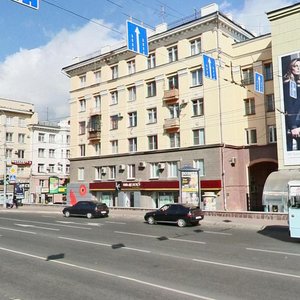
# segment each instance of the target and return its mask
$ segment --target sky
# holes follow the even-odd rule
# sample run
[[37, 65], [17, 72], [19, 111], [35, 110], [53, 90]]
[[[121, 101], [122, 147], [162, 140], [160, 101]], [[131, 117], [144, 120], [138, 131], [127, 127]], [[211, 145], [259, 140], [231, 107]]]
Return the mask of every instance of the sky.
[[299, 2], [292, 0], [196, 0], [97, 0], [39, 0], [39, 10], [32, 9], [12, 0], [0, 0], [0, 98], [8, 99], [33, 103], [41, 121], [56, 121], [69, 116], [69, 96], [70, 79], [62, 72], [62, 68], [74, 63], [76, 58], [88, 55], [99, 50], [103, 47], [109, 45], [114, 46], [126, 41], [126, 21], [131, 17], [133, 21], [151, 29], [162, 22], [171, 23], [192, 15], [201, 8], [214, 2], [219, 5], [219, 10], [256, 35], [270, 32], [269, 23], [266, 16], [267, 12]]

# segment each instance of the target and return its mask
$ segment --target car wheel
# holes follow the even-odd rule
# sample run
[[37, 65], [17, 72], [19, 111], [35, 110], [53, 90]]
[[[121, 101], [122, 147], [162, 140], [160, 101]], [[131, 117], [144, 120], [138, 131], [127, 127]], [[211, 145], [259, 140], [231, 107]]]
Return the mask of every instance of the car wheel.
[[154, 218], [150, 216], [150, 217], [147, 218], [147, 220], [148, 224], [152, 225], [156, 223], [155, 222]]
[[177, 221], [177, 225], [180, 227], [185, 227], [186, 225], [186, 221], [184, 219], [180, 219]]
[[87, 218], [90, 219], [93, 217], [92, 213], [87, 213]]
[[69, 211], [65, 211], [64, 215], [66, 216], [64, 217], [70, 217], [70, 212]]

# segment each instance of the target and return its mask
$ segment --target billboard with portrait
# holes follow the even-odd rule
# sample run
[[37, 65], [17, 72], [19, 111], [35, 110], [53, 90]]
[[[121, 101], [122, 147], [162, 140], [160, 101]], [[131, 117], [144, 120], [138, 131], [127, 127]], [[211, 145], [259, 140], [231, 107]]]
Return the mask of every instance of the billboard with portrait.
[[283, 145], [284, 165], [293, 165], [300, 164], [300, 51], [298, 52], [289, 54], [279, 57], [279, 79], [281, 95], [281, 107], [280, 109], [282, 125], [282, 129], [283, 137], [282, 135]]

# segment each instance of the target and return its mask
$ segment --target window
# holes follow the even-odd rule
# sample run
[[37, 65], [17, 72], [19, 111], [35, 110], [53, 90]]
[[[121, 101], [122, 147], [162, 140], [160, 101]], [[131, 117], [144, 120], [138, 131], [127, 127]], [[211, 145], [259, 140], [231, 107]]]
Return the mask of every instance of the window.
[[191, 71], [192, 79], [192, 86], [198, 86], [203, 84], [203, 72], [202, 68], [200, 69], [196, 69], [198, 70]]
[[168, 54], [169, 62], [173, 62], [178, 60], [178, 53], [177, 46], [173, 46], [175, 47], [168, 48]]
[[115, 130], [118, 129], [118, 123], [119, 117], [118, 115], [114, 115], [110, 117], [111, 126], [111, 130]]
[[100, 83], [101, 81], [101, 71], [95, 71], [94, 74], [95, 83]]
[[19, 118], [19, 122], [18, 122], [20, 127], [26, 127], [26, 120], [23, 118]]
[[169, 134], [170, 144], [170, 148], [176, 148], [180, 147], [180, 133], [176, 132], [175, 133], [171, 133]]
[[86, 122], [85, 121], [81, 121], [80, 123], [79, 121], [79, 135], [81, 135], [85, 134], [86, 126]]
[[156, 96], [156, 82], [154, 81], [150, 81], [152, 82], [148, 82], [147, 85], [147, 97], [151, 97]]
[[114, 105], [118, 103], [118, 92], [117, 91], [113, 91], [112, 93], [111, 91], [111, 105]]
[[116, 177], [116, 166], [109, 166], [109, 179], [115, 179]]
[[13, 133], [9, 132], [6, 132], [6, 142], [12, 142], [13, 140]]
[[204, 103], [203, 98], [198, 99], [192, 100], [193, 108], [193, 116], [200, 116], [204, 115]]
[[94, 145], [94, 151], [95, 155], [100, 155], [101, 153], [101, 143], [97, 143], [95, 144]]
[[80, 87], [82, 88], [86, 86], [86, 75], [83, 75], [79, 77], [80, 83]]
[[136, 137], [134, 138], [130, 138], [128, 139], [129, 147], [129, 152], [136, 152], [137, 150], [137, 139]]
[[45, 134], [41, 133], [39, 133], [38, 136], [38, 141], [41, 142], [45, 142]]
[[171, 119], [178, 118], [180, 113], [179, 108], [179, 104], [173, 104], [175, 105], [170, 105], [168, 106], [170, 114], [170, 117]]
[[98, 108], [100, 111], [101, 105], [101, 96], [99, 95], [95, 95], [94, 98], [94, 108]]
[[178, 84], [178, 75], [176, 75], [168, 77], [168, 86], [169, 90], [176, 89], [178, 89], [179, 85]]
[[38, 173], [44, 173], [45, 171], [45, 165], [43, 164], [38, 164]]
[[135, 101], [136, 99], [136, 88], [134, 85], [133, 87], [129, 87], [128, 89], [129, 101]]
[[91, 116], [91, 117], [89, 121], [89, 131], [92, 132], [100, 132], [101, 128], [100, 129], [101, 125], [101, 116], [99, 115], [95, 115]]
[[80, 152], [80, 156], [83, 157], [85, 156], [85, 144], [80, 144], [82, 145], [79, 145]]
[[153, 53], [149, 54], [149, 55], [147, 59], [147, 63], [148, 69], [154, 68], [156, 65], [156, 58], [154, 53]]
[[46, 187], [46, 180], [42, 179], [40, 179], [39, 182], [39, 186], [42, 187]]
[[135, 165], [136, 164], [129, 164], [127, 167], [127, 178], [129, 179], [133, 179], [136, 177], [135, 168], [136, 170]]
[[118, 152], [118, 141], [116, 140], [112, 140], [114, 141], [111, 141], [112, 152], [113, 154], [117, 154]]
[[150, 108], [152, 109], [147, 109], [148, 117], [148, 123], [156, 123], [157, 121], [157, 109], [155, 108]]
[[66, 158], [69, 159], [70, 157], [70, 150], [66, 150]]
[[253, 84], [254, 82], [254, 80], [253, 69], [251, 68], [247, 69], [242, 70], [242, 79], [243, 77], [242, 83], [246, 85]]
[[6, 116], [6, 125], [8, 126], [12, 126], [13, 124], [13, 117], [11, 116]]
[[5, 154], [6, 154], [6, 158], [12, 158], [12, 153], [13, 149], [6, 149]]
[[18, 143], [20, 144], [24, 144], [25, 142], [25, 134], [18, 134]]
[[83, 167], [79, 167], [78, 170], [78, 180], [82, 180], [80, 181], [84, 180], [84, 174], [85, 176], [84, 172], [84, 168]]
[[101, 180], [101, 174], [102, 176], [101, 169], [103, 168], [99, 167], [95, 167], [95, 180]]
[[176, 161], [172, 162], [168, 162], [168, 177], [176, 177], [177, 179], [178, 173], [178, 166]]
[[151, 135], [153, 136], [148, 136], [148, 146], [149, 150], [154, 150], [158, 149], [157, 139], [157, 135]]
[[70, 165], [66, 165], [66, 173], [69, 174], [70, 172]]
[[193, 139], [194, 145], [204, 145], [205, 143], [205, 137], [204, 128], [200, 128], [200, 129], [193, 130]]
[[199, 174], [200, 176], [204, 176], [205, 175], [204, 164], [204, 159], [197, 159], [193, 161], [193, 167], [199, 169]]
[[25, 151], [23, 150], [18, 150], [17, 153], [17, 157], [20, 158], [24, 158], [25, 156]]
[[55, 143], [55, 135], [53, 134], [49, 134], [49, 143]]
[[256, 129], [246, 129], [246, 140], [248, 145], [255, 144], [257, 143], [257, 134]]
[[67, 140], [66, 141], [69, 146], [70, 143], [70, 135], [67, 135]]
[[84, 99], [80, 99], [79, 102], [80, 110], [78, 111], [82, 112], [85, 112], [86, 110], [86, 100]]
[[38, 151], [38, 158], [45, 158], [45, 149], [43, 148], [39, 148]]
[[191, 55], [195, 55], [200, 53], [201, 51], [201, 40], [200, 38], [195, 40], [194, 40], [190, 42], [191, 51]]
[[244, 99], [245, 115], [251, 115], [255, 114], [255, 102], [254, 98], [247, 98], [249, 99]]
[[132, 74], [135, 73], [135, 60], [130, 60], [132, 61], [128, 61], [127, 64], [128, 70], [128, 74]]
[[159, 172], [158, 163], [150, 163], [150, 178], [159, 178]]
[[50, 164], [49, 163], [48, 172], [53, 173], [55, 172], [55, 168], [54, 170], [55, 166], [54, 164]]
[[275, 111], [275, 107], [274, 94], [270, 94], [266, 95], [266, 108], [267, 112], [271, 112]]
[[272, 80], [273, 78], [273, 72], [272, 63], [266, 63], [268, 64], [264, 64], [264, 79], [267, 80]]
[[53, 149], [49, 149], [49, 158], [55, 158], [55, 150]]
[[112, 66], [111, 69], [112, 75], [112, 79], [114, 79], [118, 78], [118, 66], [116, 65], [114, 66]]
[[135, 111], [136, 112], [132, 112], [128, 113], [129, 121], [129, 127], [136, 127], [137, 125], [137, 112]]
[[269, 143], [276, 143], [277, 141], [277, 137], [276, 126], [274, 125], [272, 125], [268, 127], [269, 139]]

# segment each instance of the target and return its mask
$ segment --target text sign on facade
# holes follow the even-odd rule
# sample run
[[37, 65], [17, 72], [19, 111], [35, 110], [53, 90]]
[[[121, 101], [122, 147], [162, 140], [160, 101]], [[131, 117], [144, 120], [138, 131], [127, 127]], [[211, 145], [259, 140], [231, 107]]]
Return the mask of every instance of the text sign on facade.
[[147, 32], [146, 28], [129, 21], [127, 21], [127, 49], [134, 52], [147, 56], [148, 56], [149, 52], [148, 51], [148, 45]]
[[39, 9], [39, 0], [12, 0], [14, 1], [29, 7], [35, 9]]
[[216, 63], [215, 59], [207, 55], [203, 54], [203, 60], [204, 76], [209, 79], [216, 80], [217, 80]]
[[259, 93], [264, 93], [264, 76], [261, 74], [257, 72], [255, 72], [255, 78], [254, 76], [255, 84], [255, 91]]

